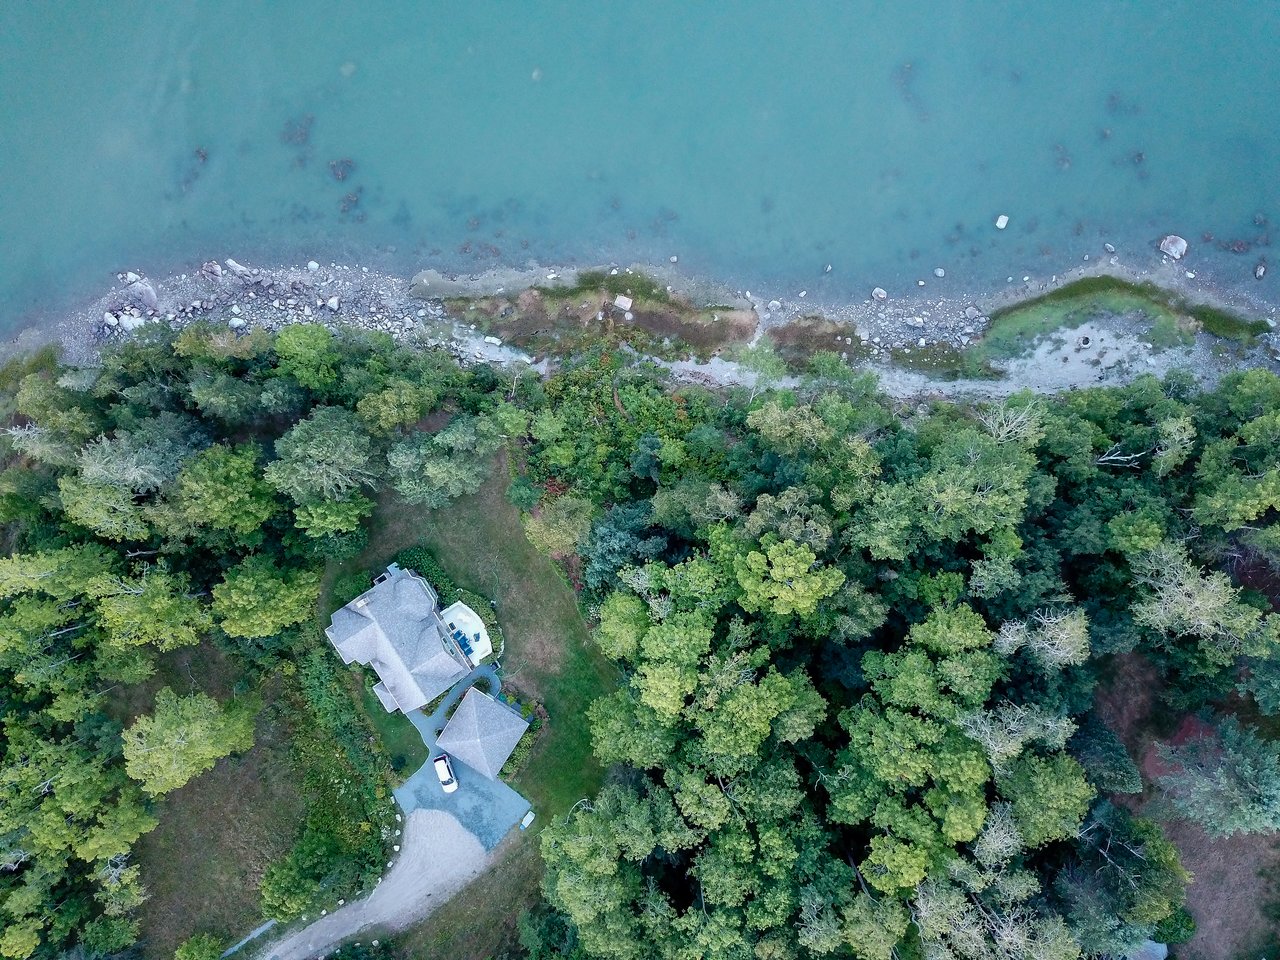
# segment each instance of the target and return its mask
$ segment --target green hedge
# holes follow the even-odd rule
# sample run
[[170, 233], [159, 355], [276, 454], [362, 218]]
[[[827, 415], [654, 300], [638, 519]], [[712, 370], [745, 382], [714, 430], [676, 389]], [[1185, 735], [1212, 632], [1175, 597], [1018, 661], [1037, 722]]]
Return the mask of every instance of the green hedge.
[[400, 551], [395, 557], [395, 562], [403, 568], [413, 570], [429, 582], [441, 598], [452, 597], [458, 588], [454, 582], [445, 572], [434, 555], [426, 547], [416, 546]]

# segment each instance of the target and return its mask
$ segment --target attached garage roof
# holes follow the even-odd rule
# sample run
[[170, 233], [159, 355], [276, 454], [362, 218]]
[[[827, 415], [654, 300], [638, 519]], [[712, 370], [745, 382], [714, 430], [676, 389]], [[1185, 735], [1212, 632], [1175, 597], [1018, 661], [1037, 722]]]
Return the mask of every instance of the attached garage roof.
[[439, 748], [464, 764], [491, 779], [495, 779], [530, 724], [513, 709], [471, 686], [437, 740]]

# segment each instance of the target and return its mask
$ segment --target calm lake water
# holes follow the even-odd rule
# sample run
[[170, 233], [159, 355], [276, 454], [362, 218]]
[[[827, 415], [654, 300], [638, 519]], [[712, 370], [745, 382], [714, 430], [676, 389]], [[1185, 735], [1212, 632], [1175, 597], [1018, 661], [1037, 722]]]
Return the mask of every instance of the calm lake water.
[[[345, 258], [395, 269], [680, 258], [680, 268], [742, 284], [806, 287], [815, 298], [863, 297], [873, 284], [904, 291], [926, 277], [932, 291], [1003, 283], [1007, 274], [1047, 276], [1110, 242], [1135, 253], [1171, 230], [1191, 239], [1194, 264], [1227, 282], [1244, 282], [1280, 224], [1280, 3], [1078, 0], [1072, 3], [598, 0], [337, 3], [324, 0], [222, 0], [218, 3], [14, 1], [0, 7], [0, 329], [11, 330], [113, 282], [113, 271], [140, 268], [154, 275], [229, 256], [250, 262]], [[1223, 240], [1248, 245], [1242, 254], [1218, 250]], [[1280, 282], [1279, 262], [1258, 290]], [[1002, 233], [991, 224], [1001, 212], [1012, 218]]]

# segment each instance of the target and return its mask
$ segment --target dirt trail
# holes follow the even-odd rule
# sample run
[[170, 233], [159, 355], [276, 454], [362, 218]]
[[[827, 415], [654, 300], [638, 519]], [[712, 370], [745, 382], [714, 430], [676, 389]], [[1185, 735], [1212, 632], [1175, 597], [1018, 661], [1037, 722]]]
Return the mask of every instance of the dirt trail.
[[258, 952], [258, 960], [309, 960], [328, 954], [337, 946], [367, 930], [388, 933], [398, 931], [422, 920], [492, 864], [493, 854], [487, 853], [480, 841], [449, 814], [435, 810], [416, 810], [407, 817], [398, 860], [373, 893], [361, 900], [346, 905]]

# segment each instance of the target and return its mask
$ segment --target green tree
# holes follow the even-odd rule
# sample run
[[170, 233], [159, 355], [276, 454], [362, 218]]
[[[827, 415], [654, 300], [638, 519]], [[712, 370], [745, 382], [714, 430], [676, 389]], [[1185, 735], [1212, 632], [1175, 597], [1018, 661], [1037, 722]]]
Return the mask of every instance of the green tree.
[[223, 952], [223, 942], [215, 936], [208, 934], [198, 934], [189, 938], [177, 947], [174, 956], [174, 960], [219, 960]]
[[363, 520], [372, 514], [375, 505], [372, 500], [358, 493], [352, 493], [342, 500], [323, 500], [300, 504], [295, 510], [295, 519], [298, 527], [311, 537], [317, 538], [352, 532], [358, 528]]
[[182, 786], [194, 777], [212, 768], [216, 761], [232, 753], [248, 750], [253, 744], [253, 712], [239, 703], [225, 709], [207, 695], [199, 693], [180, 698], [167, 686], [157, 693], [153, 712], [138, 719], [122, 733], [126, 771], [151, 795], [165, 794]]
[[533, 545], [554, 557], [565, 557], [576, 553], [590, 531], [594, 508], [590, 501], [577, 497], [566, 495], [544, 503], [538, 513], [526, 517], [524, 521], [526, 534]]
[[278, 359], [277, 369], [281, 374], [292, 377], [300, 386], [313, 391], [322, 392], [334, 386], [337, 380], [337, 368], [341, 359], [334, 337], [325, 327], [317, 324], [295, 324], [284, 327], [276, 336], [275, 348]]
[[242, 542], [250, 542], [277, 510], [273, 488], [262, 480], [260, 469], [260, 450], [253, 444], [234, 447], [215, 445], [191, 457], [182, 467], [167, 501], [170, 512], [158, 511], [157, 519], [161, 526], [179, 533], [206, 527], [229, 532]]
[[832, 595], [845, 580], [845, 574], [836, 567], [818, 567], [816, 555], [808, 547], [786, 540], [780, 541], [768, 535], [759, 542], [763, 551], [750, 551], [736, 560], [734, 566], [735, 575], [743, 593], [740, 603], [749, 612], [764, 610], [781, 617], [793, 615], [804, 617], [811, 615], [821, 600]]
[[502, 435], [497, 425], [487, 417], [457, 416], [437, 434], [418, 434], [394, 445], [388, 455], [391, 482], [399, 494], [411, 503], [437, 509], [460, 495], [476, 492], [488, 475], [492, 456], [503, 443]]
[[1233, 716], [1218, 720], [1214, 734], [1205, 733], [1177, 746], [1159, 745], [1159, 754], [1171, 771], [1157, 779], [1177, 814], [1200, 824], [1210, 835], [1223, 837], [1280, 830], [1280, 745], [1259, 735], [1255, 728], [1242, 726]]
[[339, 407], [316, 407], [310, 416], [298, 423], [276, 442], [276, 460], [267, 466], [264, 477], [275, 489], [301, 503], [323, 499], [338, 499], [362, 487], [373, 486], [378, 475], [374, 460], [372, 442], [359, 420], [351, 412]]
[[132, 577], [104, 576], [91, 581], [87, 587], [89, 595], [96, 599], [99, 623], [107, 631], [107, 643], [121, 647], [152, 646], [162, 651], [198, 644], [212, 626], [212, 617], [207, 607], [189, 593], [185, 578], [172, 573], [163, 564], [152, 567], [143, 564]]
[[106, 539], [114, 541], [143, 540], [149, 536], [150, 530], [143, 509], [135, 500], [134, 494], [127, 488], [113, 484], [89, 482], [75, 476], [63, 476], [58, 479], [59, 496], [62, 508], [67, 518]]
[[1013, 762], [1007, 775], [1001, 778], [998, 783], [1001, 795], [1011, 802], [1014, 820], [1028, 848], [1033, 849], [1053, 840], [1064, 839], [1074, 835], [1081, 825], [1095, 792], [1085, 778], [1083, 770], [1074, 759], [1061, 753], [1047, 758], [1029, 754]]
[[212, 610], [221, 629], [232, 637], [261, 638], [274, 636], [285, 628], [302, 622], [313, 616], [319, 593], [320, 576], [317, 572], [305, 570], [278, 571], [272, 561], [264, 556], [251, 556], [227, 571], [222, 582], [214, 586]]

